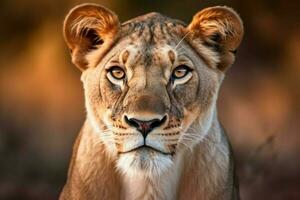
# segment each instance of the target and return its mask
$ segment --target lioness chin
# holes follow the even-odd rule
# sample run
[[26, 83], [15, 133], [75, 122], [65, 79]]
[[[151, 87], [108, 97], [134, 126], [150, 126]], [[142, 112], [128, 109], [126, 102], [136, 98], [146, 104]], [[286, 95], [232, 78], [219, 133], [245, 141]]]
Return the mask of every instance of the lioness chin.
[[82, 4], [72, 9], [66, 17], [64, 23], [64, 36], [71, 53], [73, 63], [83, 72], [81, 77], [84, 87], [87, 118], [74, 146], [67, 182], [60, 196], [60, 200], [87, 200], [100, 199], [105, 200], [124, 199], [128, 200], [141, 199], [159, 199], [163, 200], [174, 199], [205, 200], [238, 199], [238, 189], [235, 181], [232, 154], [223, 129], [218, 120], [216, 106], [218, 92], [226, 70], [233, 64], [236, 51], [243, 37], [243, 27], [241, 19], [235, 11], [230, 8], [217, 6], [204, 9], [197, 13], [189, 25], [157, 13], [149, 13], [121, 24], [113, 12], [99, 5], [93, 4]]

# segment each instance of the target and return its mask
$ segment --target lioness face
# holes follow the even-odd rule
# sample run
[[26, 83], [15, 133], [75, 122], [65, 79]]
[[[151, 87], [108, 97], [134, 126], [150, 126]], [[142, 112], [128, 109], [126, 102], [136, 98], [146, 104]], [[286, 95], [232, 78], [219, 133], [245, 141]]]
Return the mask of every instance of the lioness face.
[[[193, 21], [188, 28], [181, 22], [163, 16], [157, 13], [151, 13], [120, 25], [115, 14], [105, 8], [94, 5], [86, 5], [72, 9], [65, 22], [65, 36], [68, 44], [72, 51], [73, 62], [81, 68], [85, 68], [82, 77], [84, 85], [88, 118], [99, 135], [99, 141], [105, 144], [108, 153], [117, 158], [117, 166], [123, 172], [154, 174], [158, 175], [173, 165], [174, 157], [198, 143], [205, 137], [212, 119], [218, 90], [222, 80], [225, 68], [233, 62], [234, 55], [224, 50], [234, 50], [239, 43], [239, 38], [227, 39], [231, 44], [230, 48], [226, 46], [226, 35], [222, 39], [222, 33], [217, 30], [207, 36], [198, 30], [199, 17], [195, 16]], [[235, 23], [240, 22], [238, 17], [232, 10], [226, 9], [221, 12], [229, 13]], [[223, 34], [235, 33], [231, 30]], [[240, 30], [239, 35], [243, 34]]]
[[[169, 35], [164, 34], [160, 39], [159, 27], [155, 27], [156, 32], [152, 32], [150, 27], [136, 31], [120, 41], [102, 60], [96, 68], [85, 71], [83, 81], [85, 86], [88, 114], [99, 131], [99, 135], [110, 150], [117, 153], [120, 159], [120, 166], [126, 165], [126, 169], [134, 168], [147, 169], [159, 165], [166, 167], [172, 163], [172, 157], [183, 147], [188, 147], [196, 143], [204, 136], [205, 132], [196, 132], [192, 130], [187, 131], [190, 125], [203, 113], [207, 113], [214, 102], [215, 95], [219, 84], [218, 75], [206, 65], [200, 57], [196, 55], [188, 45], [182, 45], [180, 49], [175, 47], [180, 38], [175, 39]], [[205, 125], [206, 116], [202, 116], [203, 126]], [[167, 26], [162, 28], [168, 33]], [[95, 103], [95, 96], [100, 97]], [[149, 41], [152, 36], [155, 40]]]

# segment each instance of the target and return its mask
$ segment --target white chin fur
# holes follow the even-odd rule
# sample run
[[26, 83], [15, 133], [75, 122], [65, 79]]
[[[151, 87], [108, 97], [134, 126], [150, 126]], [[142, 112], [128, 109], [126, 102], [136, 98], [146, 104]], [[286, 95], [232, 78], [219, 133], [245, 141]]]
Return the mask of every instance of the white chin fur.
[[146, 176], [148, 177], [159, 176], [169, 169], [172, 165], [173, 163], [171, 155], [166, 155], [156, 152], [149, 150], [142, 149], [140, 150], [124, 154], [120, 154], [120, 156], [117, 162], [117, 167], [122, 173], [132, 177], [137, 176]]

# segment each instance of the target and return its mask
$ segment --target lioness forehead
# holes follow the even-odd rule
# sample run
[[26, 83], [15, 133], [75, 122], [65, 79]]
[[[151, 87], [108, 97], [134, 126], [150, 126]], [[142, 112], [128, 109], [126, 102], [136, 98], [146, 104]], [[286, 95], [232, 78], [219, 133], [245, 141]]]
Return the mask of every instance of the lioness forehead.
[[172, 19], [161, 14], [153, 12], [153, 13], [146, 14], [130, 20], [122, 24], [121, 31], [121, 37], [129, 37], [131, 40], [131, 44], [133, 44], [137, 41], [141, 41], [149, 46], [157, 45], [161, 46], [165, 44], [172, 46], [176, 45], [176, 38], [180, 38], [183, 32], [183, 28], [186, 27], [184, 23], [178, 20]]
[[129, 20], [121, 25], [120, 35], [113, 48], [111, 48], [108, 58], [111, 58], [127, 66], [134, 68], [139, 65], [148, 66], [158, 65], [162, 67], [170, 66], [174, 63], [180, 49], [178, 44], [184, 35], [184, 23], [178, 20], [172, 19], [159, 13], [151, 13]]

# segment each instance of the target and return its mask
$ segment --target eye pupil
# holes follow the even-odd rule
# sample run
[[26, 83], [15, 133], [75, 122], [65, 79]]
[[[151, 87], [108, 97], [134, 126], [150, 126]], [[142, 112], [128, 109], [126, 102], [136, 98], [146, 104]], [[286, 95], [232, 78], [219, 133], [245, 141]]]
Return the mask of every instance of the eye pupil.
[[125, 73], [123, 69], [117, 66], [115, 66], [111, 67], [108, 71], [110, 73], [113, 78], [117, 79], [121, 79], [125, 78]]
[[187, 66], [183, 65], [178, 66], [173, 72], [172, 77], [172, 78], [177, 79], [178, 79], [182, 78], [186, 76], [190, 70]]
[[184, 75], [186, 72], [186, 70], [176, 70], [175, 73], [175, 75], [180, 76]]

